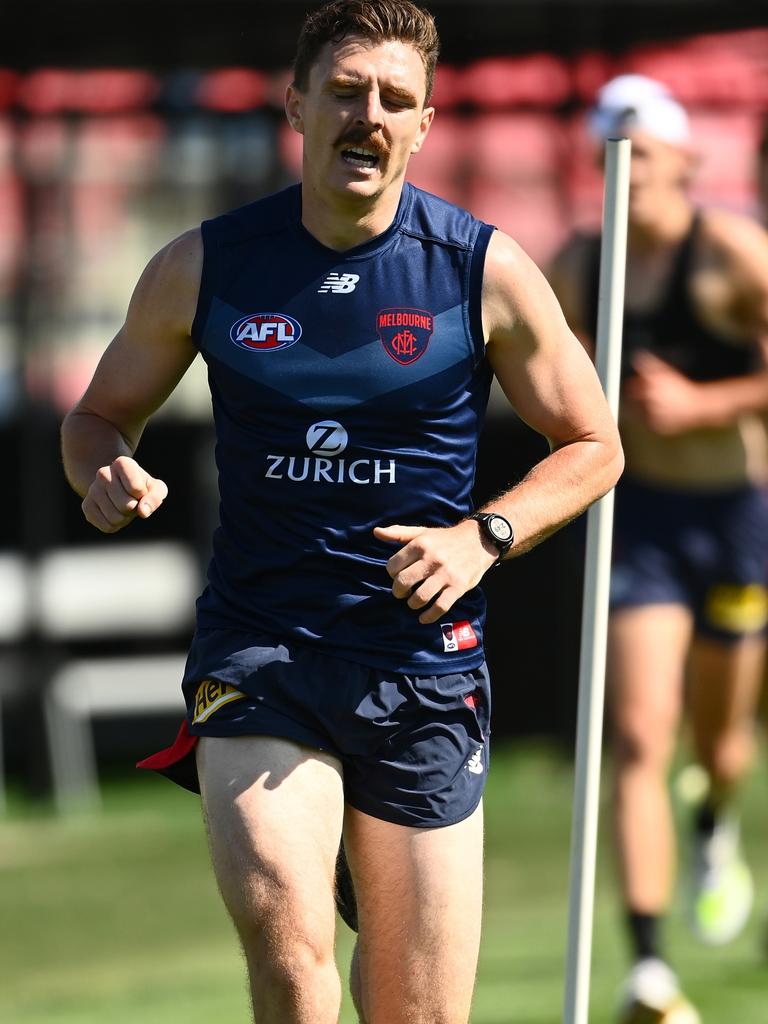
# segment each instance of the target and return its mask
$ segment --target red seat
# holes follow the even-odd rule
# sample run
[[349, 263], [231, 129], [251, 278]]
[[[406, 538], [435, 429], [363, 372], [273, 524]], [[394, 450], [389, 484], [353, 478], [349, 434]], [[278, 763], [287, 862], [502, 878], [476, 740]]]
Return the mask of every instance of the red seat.
[[408, 169], [408, 180], [418, 187], [461, 205], [464, 201], [463, 180], [466, 175], [467, 151], [467, 120], [451, 114], [442, 114], [438, 111], [422, 150], [411, 158]]
[[197, 93], [198, 102], [204, 107], [221, 112], [236, 112], [250, 110], [264, 105], [267, 99], [267, 82], [265, 76], [259, 72], [249, 68], [224, 68], [208, 73], [200, 82]]
[[599, 226], [602, 213], [603, 189], [602, 160], [602, 146], [591, 137], [587, 129], [587, 112], [582, 112], [565, 123], [567, 158], [565, 162], [564, 191], [568, 222], [572, 228], [584, 229]]
[[544, 267], [564, 242], [568, 228], [563, 212], [562, 196], [558, 189], [550, 185], [535, 186], [527, 184], [517, 186], [475, 178], [467, 188], [467, 204], [475, 216], [495, 225], [515, 239], [540, 266]]
[[496, 109], [516, 105], [532, 105], [538, 107], [554, 106], [567, 99], [571, 91], [571, 79], [567, 64], [556, 56], [548, 53], [539, 53], [526, 56], [505, 58], [489, 58], [475, 62], [464, 69], [457, 84], [457, 98], [476, 105], [482, 109]]
[[766, 94], [764, 61], [759, 61], [730, 42], [729, 33], [709, 38], [708, 42], [699, 42], [695, 39], [684, 45], [641, 48], [632, 53], [622, 70], [646, 75], [665, 83], [678, 100], [685, 104], [725, 103], [729, 105], [755, 104], [760, 93]]
[[549, 181], [559, 176], [563, 154], [561, 122], [554, 115], [533, 113], [482, 114], [471, 121], [467, 142], [474, 170], [490, 180], [509, 181]]
[[758, 114], [736, 110], [724, 113], [709, 110], [691, 112], [691, 130], [694, 147], [700, 156], [700, 161], [694, 181], [693, 195], [697, 202], [722, 205], [751, 214], [757, 214], [757, 179], [758, 151], [761, 134], [761, 118]]
[[127, 69], [96, 69], [81, 71], [42, 68], [24, 76], [18, 86], [18, 100], [22, 106], [34, 113], [42, 115], [66, 111], [79, 111], [104, 114], [125, 112], [143, 109], [150, 105], [159, 93], [159, 81], [149, 72]]

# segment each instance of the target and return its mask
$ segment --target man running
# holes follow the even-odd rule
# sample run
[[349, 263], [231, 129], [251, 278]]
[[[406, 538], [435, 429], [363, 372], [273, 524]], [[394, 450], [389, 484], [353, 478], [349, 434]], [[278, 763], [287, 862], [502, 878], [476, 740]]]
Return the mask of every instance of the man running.
[[[197, 604], [197, 627], [183, 682], [189, 715], [175, 747], [145, 762], [202, 791], [215, 876], [246, 953], [255, 1020], [277, 1024], [331, 1024], [339, 1018], [340, 984], [334, 960], [334, 869], [342, 831], [357, 898], [359, 937], [351, 984], [360, 1019], [372, 1024], [466, 1024], [479, 950], [482, 877], [482, 793], [487, 770], [490, 698], [482, 648], [483, 599], [477, 584], [490, 567], [535, 545], [612, 487], [623, 466], [619, 438], [589, 359], [569, 329], [545, 279], [513, 241], [464, 211], [404, 183], [408, 160], [424, 143], [435, 111], [429, 104], [438, 44], [433, 18], [408, 0], [335, 0], [310, 13], [302, 29], [285, 113], [303, 140], [303, 183], [208, 222], [170, 243], [150, 263], [139, 281], [125, 322], [63, 428], [64, 466], [89, 522], [108, 534], [157, 512], [167, 487], [133, 458], [145, 422], [170, 393], [199, 351], [208, 365], [216, 428], [221, 511], [207, 587]], [[550, 440], [551, 453], [521, 482], [474, 514], [470, 499], [477, 441], [493, 371], [520, 415]]]
[[[711, 944], [727, 943], [744, 925], [752, 903], [752, 880], [740, 852], [732, 796], [750, 761], [767, 617], [768, 515], [763, 487], [768, 476], [766, 436], [761, 415], [768, 405], [768, 374], [758, 338], [768, 330], [768, 236], [755, 222], [727, 211], [695, 208], [687, 192], [695, 165], [686, 112], [660, 82], [630, 74], [607, 83], [600, 92], [590, 125], [598, 140], [623, 134], [632, 140], [621, 427], [628, 472], [617, 491], [609, 641], [609, 699], [615, 742], [615, 823], [623, 896], [634, 964], [627, 985], [622, 1022], [688, 1022], [698, 1019], [665, 960], [658, 927], [670, 900], [674, 860], [674, 840], [666, 777], [683, 706], [684, 678], [690, 676], [689, 711], [696, 756], [709, 775], [711, 788], [694, 821], [690, 919], [699, 938]], [[570, 325], [590, 347], [596, 324], [599, 238], [576, 236], [557, 258], [551, 278]]]

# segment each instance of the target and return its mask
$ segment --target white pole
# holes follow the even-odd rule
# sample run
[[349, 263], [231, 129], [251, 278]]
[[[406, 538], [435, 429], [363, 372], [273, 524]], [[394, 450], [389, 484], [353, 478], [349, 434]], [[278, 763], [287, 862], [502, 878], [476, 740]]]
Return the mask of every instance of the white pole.
[[[580, 663], [574, 796], [570, 870], [568, 940], [563, 1024], [587, 1024], [588, 1016], [595, 872], [605, 678], [608, 601], [613, 513], [613, 490], [588, 510]], [[618, 412], [626, 249], [630, 144], [628, 139], [609, 139], [606, 144], [604, 197], [595, 364], [614, 417]]]

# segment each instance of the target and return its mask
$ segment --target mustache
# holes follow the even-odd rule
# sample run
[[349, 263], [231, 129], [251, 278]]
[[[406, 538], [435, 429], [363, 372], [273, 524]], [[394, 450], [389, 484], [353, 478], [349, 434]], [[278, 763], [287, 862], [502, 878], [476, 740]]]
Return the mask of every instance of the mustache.
[[378, 156], [386, 155], [388, 152], [388, 147], [385, 141], [378, 135], [362, 127], [353, 127], [341, 135], [337, 141], [337, 146], [353, 145], [364, 145], [369, 148]]

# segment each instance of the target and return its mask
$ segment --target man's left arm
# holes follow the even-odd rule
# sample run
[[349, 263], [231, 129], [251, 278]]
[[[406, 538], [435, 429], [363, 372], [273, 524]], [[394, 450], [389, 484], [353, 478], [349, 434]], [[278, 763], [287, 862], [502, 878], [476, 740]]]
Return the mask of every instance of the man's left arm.
[[[503, 515], [514, 528], [515, 540], [507, 557], [523, 553], [577, 516], [614, 485], [624, 465], [617, 429], [590, 359], [568, 327], [561, 310], [544, 276], [514, 241], [498, 231], [492, 236], [486, 259], [483, 288], [483, 321], [487, 339], [487, 354], [498, 381], [519, 416], [549, 441], [550, 454], [530, 470], [522, 481], [485, 505], [482, 510]], [[401, 525], [376, 528], [378, 538], [403, 545], [387, 562], [393, 593], [416, 611], [435, 601], [420, 617], [421, 623], [434, 623], [495, 564], [499, 551], [484, 537], [476, 520], [466, 519], [452, 527], [436, 529]]]

